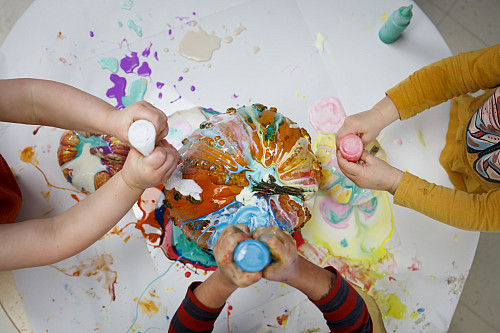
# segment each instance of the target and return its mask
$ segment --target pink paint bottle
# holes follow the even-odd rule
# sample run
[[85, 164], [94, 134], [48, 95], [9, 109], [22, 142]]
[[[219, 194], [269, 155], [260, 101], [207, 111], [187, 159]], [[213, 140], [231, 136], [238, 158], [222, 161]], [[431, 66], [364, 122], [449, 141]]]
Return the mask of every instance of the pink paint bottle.
[[339, 143], [340, 152], [345, 159], [351, 162], [357, 162], [361, 156], [363, 151], [363, 143], [360, 137], [354, 134], [348, 134], [341, 139]]

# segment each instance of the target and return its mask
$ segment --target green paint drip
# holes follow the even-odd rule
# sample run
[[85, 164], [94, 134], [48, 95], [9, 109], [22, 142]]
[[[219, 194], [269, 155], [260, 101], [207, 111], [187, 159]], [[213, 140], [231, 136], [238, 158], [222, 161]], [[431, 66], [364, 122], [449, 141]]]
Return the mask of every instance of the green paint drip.
[[142, 27], [138, 25], [137, 26], [133, 20], [128, 20], [127, 22], [127, 26], [136, 32], [136, 34], [140, 37], [142, 37]]
[[194, 262], [197, 262], [205, 267], [218, 266], [213, 256], [198, 246], [197, 243], [189, 240], [186, 237], [182, 232], [177, 226], [173, 225], [172, 230], [173, 245], [175, 246], [175, 249], [181, 253], [183, 257]]
[[136, 102], [144, 100], [144, 96], [147, 89], [147, 82], [145, 79], [141, 78], [136, 80], [130, 85], [130, 87], [128, 95], [123, 97], [122, 100], [123, 105], [126, 107]]
[[117, 73], [119, 69], [119, 66], [118, 59], [117, 59], [113, 57], [102, 57], [98, 59], [98, 63], [99, 63], [102, 69], [107, 69], [111, 72], [113, 73]]

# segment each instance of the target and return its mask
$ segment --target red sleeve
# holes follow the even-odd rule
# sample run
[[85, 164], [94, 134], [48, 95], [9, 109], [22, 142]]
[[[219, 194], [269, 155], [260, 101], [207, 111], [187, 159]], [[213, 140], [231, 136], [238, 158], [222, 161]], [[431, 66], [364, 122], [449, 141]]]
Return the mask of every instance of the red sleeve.
[[341, 333], [348, 332], [356, 332], [369, 333], [373, 332], [372, 321], [365, 303], [363, 299], [351, 285], [332, 267], [324, 268], [337, 275], [335, 284], [327, 295], [323, 299], [316, 301], [311, 300], [320, 310], [327, 321], [327, 324], [332, 332], [337, 332]]
[[170, 322], [169, 333], [200, 332], [212, 332], [215, 321], [221, 312], [223, 307], [215, 309], [207, 307], [197, 299], [193, 292], [195, 288], [203, 282], [193, 282], [189, 287], [185, 298]]
[[17, 216], [21, 206], [22, 198], [20, 189], [9, 167], [6, 162], [0, 154], [0, 224], [9, 223], [14, 222]]

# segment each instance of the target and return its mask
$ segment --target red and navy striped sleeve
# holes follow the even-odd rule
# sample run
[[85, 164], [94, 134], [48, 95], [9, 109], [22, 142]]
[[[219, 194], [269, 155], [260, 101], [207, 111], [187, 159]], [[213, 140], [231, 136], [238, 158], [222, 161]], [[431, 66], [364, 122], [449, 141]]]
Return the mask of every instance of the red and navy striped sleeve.
[[170, 322], [169, 333], [180, 333], [203, 332], [212, 332], [215, 321], [221, 312], [223, 307], [215, 309], [207, 307], [197, 299], [193, 292], [202, 282], [198, 281], [199, 282], [193, 282], [189, 287], [185, 298]]
[[323, 314], [331, 331], [337, 333], [352, 332], [369, 333], [373, 332], [372, 321], [365, 303], [363, 299], [351, 285], [332, 267], [324, 268], [337, 275], [335, 284], [327, 295], [323, 299], [316, 301], [311, 300], [320, 310]]

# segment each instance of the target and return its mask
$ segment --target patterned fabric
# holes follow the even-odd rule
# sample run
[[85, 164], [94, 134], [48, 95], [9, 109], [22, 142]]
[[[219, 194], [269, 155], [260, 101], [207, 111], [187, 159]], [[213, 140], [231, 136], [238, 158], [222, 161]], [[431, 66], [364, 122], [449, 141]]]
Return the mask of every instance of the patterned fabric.
[[466, 134], [467, 144], [467, 152], [472, 154], [477, 153], [477, 157], [473, 163], [473, 169], [483, 178], [488, 181], [500, 183], [500, 162], [499, 158], [500, 150], [500, 115], [498, 105], [500, 102], [500, 87], [474, 114], [469, 122]]
[[7, 163], [0, 153], [0, 224], [10, 223], [14, 222], [17, 216], [21, 206], [22, 198], [20, 189]]
[[[331, 331], [340, 333], [349, 332], [369, 333], [373, 332], [372, 322], [367, 308], [363, 299], [349, 283], [332, 267], [327, 267], [326, 269], [337, 275], [337, 279], [334, 285], [328, 294], [321, 300], [311, 302], [317, 306], [323, 314]], [[169, 333], [212, 332], [215, 321], [223, 308], [215, 309], [208, 308], [201, 303], [193, 293], [194, 289], [202, 282], [194, 282], [189, 287], [186, 297], [172, 319], [170, 323]]]

